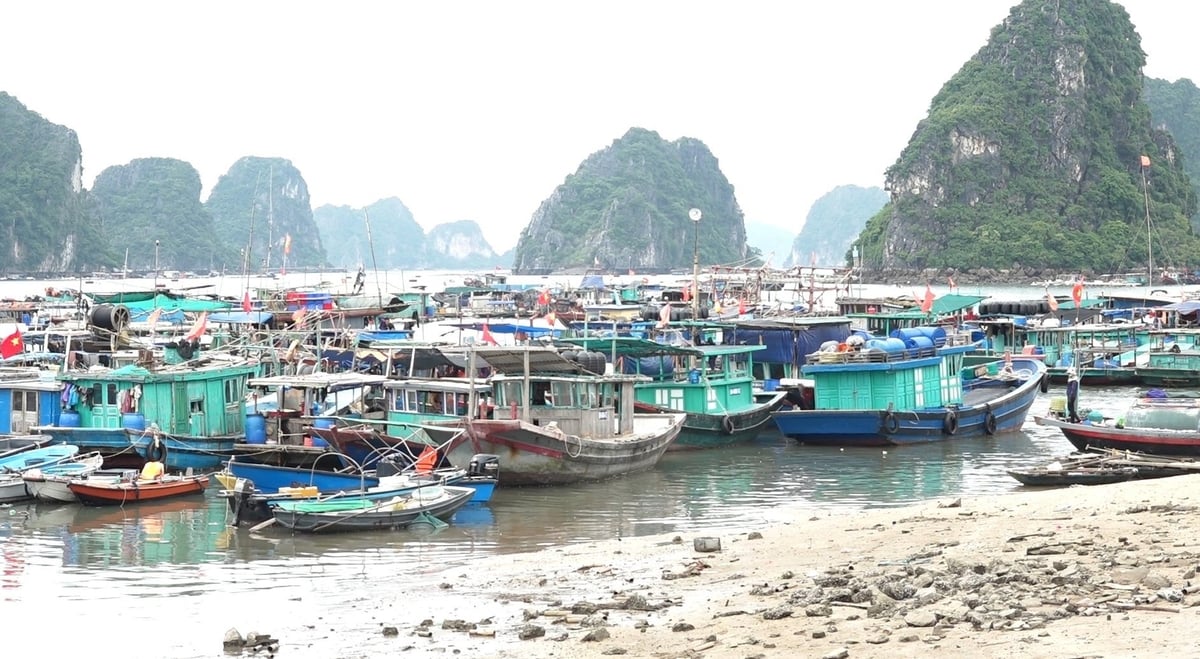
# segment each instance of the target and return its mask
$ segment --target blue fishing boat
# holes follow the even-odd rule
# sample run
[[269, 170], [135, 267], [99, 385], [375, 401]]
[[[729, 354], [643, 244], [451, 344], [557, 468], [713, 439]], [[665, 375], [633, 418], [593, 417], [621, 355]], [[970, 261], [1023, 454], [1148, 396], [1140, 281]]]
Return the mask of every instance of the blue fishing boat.
[[359, 472], [351, 473], [335, 470], [341, 467], [341, 462], [331, 463], [323, 469], [318, 463], [312, 467], [291, 467], [263, 464], [239, 460], [230, 459], [226, 466], [226, 470], [234, 479], [245, 479], [253, 483], [258, 491], [273, 493], [282, 489], [315, 487], [318, 492], [335, 492], [341, 490], [358, 490], [379, 486], [379, 478], [373, 474], [366, 474]]
[[79, 452], [78, 446], [57, 444], [38, 448], [31, 448], [0, 459], [0, 502], [20, 500], [29, 496], [23, 477], [23, 472], [69, 460]]
[[79, 445], [83, 451], [99, 451], [111, 460], [136, 462], [147, 459], [162, 461], [169, 470], [213, 470], [232, 455], [234, 444], [245, 440], [243, 403], [248, 379], [256, 367], [248, 362], [193, 361], [186, 365], [144, 366], [133, 364], [110, 370], [67, 371], [56, 376], [63, 383], [62, 408], [56, 424], [39, 426], [33, 430], [50, 436], [56, 441]]
[[649, 381], [635, 383], [635, 410], [642, 413], [685, 413], [686, 417], [679, 435], [667, 450], [681, 450], [722, 447], [752, 440], [771, 422], [770, 413], [781, 406], [785, 395], [784, 391], [756, 391], [752, 372], [755, 353], [766, 348], [760, 345], [670, 345], [656, 341], [627, 337], [588, 338], [565, 339], [583, 348], [583, 353], [565, 352], [563, 357], [584, 361], [595, 355], [600, 364], [591, 364], [603, 373], [606, 355], [614, 359], [614, 370], [626, 374], [647, 376]]
[[1025, 421], [1029, 407], [1045, 385], [1046, 365], [1040, 359], [1015, 355], [987, 364], [964, 368], [963, 357], [975, 348], [966, 335], [948, 334], [940, 327], [897, 329], [889, 339], [870, 339], [857, 349], [842, 343], [809, 355], [803, 373], [813, 393], [814, 409], [779, 410], [772, 415], [781, 433], [807, 444], [855, 446], [908, 444], [995, 434], [1019, 430]]

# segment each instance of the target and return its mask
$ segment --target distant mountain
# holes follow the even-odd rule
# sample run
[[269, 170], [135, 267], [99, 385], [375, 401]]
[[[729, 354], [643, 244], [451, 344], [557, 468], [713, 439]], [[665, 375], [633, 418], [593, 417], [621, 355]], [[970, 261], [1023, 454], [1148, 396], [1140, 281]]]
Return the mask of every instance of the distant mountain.
[[106, 168], [98, 175], [88, 196], [88, 215], [107, 236], [121, 237], [117, 247], [128, 252], [128, 267], [134, 270], [171, 269], [206, 271], [223, 267], [240, 268], [239, 252], [220, 241], [211, 216], [200, 201], [202, 185], [199, 173], [187, 162], [166, 158], [133, 159], [129, 164]]
[[0, 243], [0, 270], [15, 271], [62, 272], [114, 264], [114, 258], [103, 235], [94, 224], [84, 222], [81, 148], [76, 133], [68, 128], [51, 123], [35, 112], [29, 110], [13, 96], [0, 91]]
[[[470, 267], [491, 267], [512, 262], [501, 260], [484, 238], [477, 222], [466, 220], [437, 225], [427, 235], [401, 200], [394, 197], [378, 201], [364, 209], [354, 209], [347, 206], [321, 206], [314, 211], [314, 219], [324, 242], [328, 246], [330, 262], [338, 267], [355, 268], [361, 265], [372, 267], [372, 258], [380, 269], [404, 268], [447, 269]], [[371, 240], [366, 236], [369, 217]]]
[[213, 219], [215, 229], [221, 241], [240, 254], [243, 249], [249, 249], [251, 269], [275, 269], [285, 264], [295, 267], [320, 267], [326, 264], [326, 255], [313, 217], [307, 185], [298, 169], [288, 159], [263, 157], [242, 157], [218, 180], [205, 204]]
[[865, 188], [855, 185], [842, 185], [827, 193], [812, 204], [802, 229], [793, 242], [787, 265], [807, 266], [814, 263], [823, 266], [847, 265], [847, 252], [869, 219], [885, 206], [888, 200], [888, 194], [878, 187]]
[[[660, 270], [691, 267], [697, 230], [701, 264], [744, 263], [749, 255], [743, 215], [730, 184], [710, 150], [699, 140], [685, 137], [670, 143], [646, 128], [632, 128], [608, 147], [591, 155], [544, 200], [519, 238], [515, 251], [514, 272], [599, 267], [611, 269]], [[689, 219], [689, 209], [699, 209], [703, 215], [698, 224]]]
[[[1169, 131], [1183, 155], [1183, 169], [1189, 176], [1195, 197], [1200, 200], [1200, 91], [1190, 79], [1182, 78], [1173, 83], [1161, 79], [1145, 78], [1144, 99], [1149, 108], [1154, 126]], [[1193, 230], [1200, 234], [1200, 203], [1190, 218]]]

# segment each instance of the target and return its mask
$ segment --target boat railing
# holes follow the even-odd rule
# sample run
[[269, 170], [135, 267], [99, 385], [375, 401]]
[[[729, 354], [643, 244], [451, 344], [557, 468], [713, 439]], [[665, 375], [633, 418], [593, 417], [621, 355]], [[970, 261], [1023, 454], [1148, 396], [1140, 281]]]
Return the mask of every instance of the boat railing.
[[890, 363], [937, 356], [937, 348], [927, 348], [909, 349], [890, 353], [882, 350], [867, 348], [867, 349], [838, 352], [818, 352], [806, 355], [806, 364], [838, 364], [861, 363]]

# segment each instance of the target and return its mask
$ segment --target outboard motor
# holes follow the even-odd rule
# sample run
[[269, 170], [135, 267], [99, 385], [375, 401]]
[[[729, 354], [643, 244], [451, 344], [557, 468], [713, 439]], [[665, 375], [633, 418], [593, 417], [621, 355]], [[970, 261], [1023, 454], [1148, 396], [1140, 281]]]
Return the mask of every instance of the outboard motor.
[[251, 497], [256, 493], [256, 489], [252, 481], [239, 477], [236, 481], [228, 502], [229, 505], [232, 509], [232, 516], [228, 525], [235, 527], [239, 525], [241, 516], [243, 511], [249, 509]]
[[472, 456], [467, 471], [467, 476], [484, 476], [492, 478], [498, 478], [499, 466], [499, 456], [491, 454], [477, 454]]
[[391, 456], [380, 459], [376, 464], [375, 471], [377, 477], [383, 477], [394, 476], [401, 473], [407, 469], [405, 465], [398, 464], [397, 460], [397, 456]]

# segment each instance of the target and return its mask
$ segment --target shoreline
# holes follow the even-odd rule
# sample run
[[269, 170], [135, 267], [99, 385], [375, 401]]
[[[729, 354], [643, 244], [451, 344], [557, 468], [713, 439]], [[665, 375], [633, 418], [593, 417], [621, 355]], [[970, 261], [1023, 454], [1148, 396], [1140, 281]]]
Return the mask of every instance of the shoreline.
[[[426, 606], [406, 606], [401, 598], [378, 612], [395, 628], [394, 649], [485, 657], [788, 657], [1003, 656], [1018, 653], [1024, 657], [1167, 655], [1193, 654], [1200, 632], [1180, 620], [1200, 611], [1200, 512], [1200, 474], [1107, 485], [947, 499], [902, 507], [854, 511], [799, 511], [792, 521], [719, 534], [720, 551], [697, 552], [694, 541], [705, 534], [640, 536], [557, 547], [437, 572], [438, 592], [421, 594]], [[451, 611], [454, 618], [428, 619], [428, 610]]]

